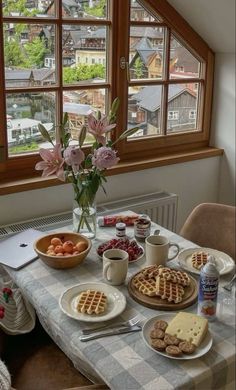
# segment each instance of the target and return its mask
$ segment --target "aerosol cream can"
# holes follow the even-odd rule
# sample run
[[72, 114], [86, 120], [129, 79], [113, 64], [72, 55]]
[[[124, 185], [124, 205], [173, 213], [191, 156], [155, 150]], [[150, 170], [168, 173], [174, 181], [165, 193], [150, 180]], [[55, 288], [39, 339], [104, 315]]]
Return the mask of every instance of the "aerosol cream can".
[[219, 273], [213, 261], [208, 261], [202, 269], [200, 273], [199, 283], [198, 302], [198, 314], [206, 318], [210, 321], [216, 319], [217, 302], [217, 298], [219, 278]]

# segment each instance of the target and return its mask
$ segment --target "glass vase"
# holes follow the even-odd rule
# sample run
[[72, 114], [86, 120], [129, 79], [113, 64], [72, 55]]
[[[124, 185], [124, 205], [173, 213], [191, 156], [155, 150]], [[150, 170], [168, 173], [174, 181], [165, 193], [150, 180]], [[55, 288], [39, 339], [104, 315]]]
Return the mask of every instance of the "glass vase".
[[92, 239], [96, 237], [96, 205], [94, 201], [90, 204], [89, 202], [85, 204], [78, 204], [75, 200], [73, 210], [73, 231], [81, 234], [87, 237], [88, 238]]

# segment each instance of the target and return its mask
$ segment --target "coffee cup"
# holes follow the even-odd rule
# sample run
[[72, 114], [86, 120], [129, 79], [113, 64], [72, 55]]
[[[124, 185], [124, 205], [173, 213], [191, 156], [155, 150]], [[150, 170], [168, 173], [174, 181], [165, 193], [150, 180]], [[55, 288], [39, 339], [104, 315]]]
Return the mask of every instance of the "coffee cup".
[[111, 284], [112, 285], [120, 285], [125, 282], [128, 270], [128, 262], [129, 256], [127, 252], [123, 250], [119, 249], [107, 249], [103, 254], [103, 276], [107, 283]]
[[[180, 250], [178, 244], [174, 243], [170, 243], [168, 238], [164, 236], [158, 235], [150, 235], [150, 236], [146, 238], [145, 242], [146, 252], [145, 250], [146, 258], [146, 264], [147, 266], [152, 265], [161, 265], [165, 266], [167, 262], [177, 256]], [[169, 250], [172, 246], [177, 248], [177, 252], [170, 257], [169, 256]]]

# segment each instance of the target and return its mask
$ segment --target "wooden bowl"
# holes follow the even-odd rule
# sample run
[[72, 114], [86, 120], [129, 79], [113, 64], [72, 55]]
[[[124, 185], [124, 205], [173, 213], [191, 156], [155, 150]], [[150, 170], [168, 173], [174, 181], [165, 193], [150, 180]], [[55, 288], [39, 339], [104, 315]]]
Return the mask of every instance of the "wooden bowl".
[[[92, 245], [90, 240], [86, 237], [78, 233], [66, 232], [61, 232], [57, 233], [48, 234], [40, 238], [34, 242], [34, 250], [38, 255], [40, 259], [50, 267], [58, 269], [65, 269], [72, 268], [83, 262], [90, 250]], [[82, 252], [78, 254], [66, 256], [56, 256], [50, 255], [46, 253], [49, 246], [51, 242], [50, 240], [55, 237], [59, 238], [64, 241], [72, 241], [75, 245], [79, 242], [87, 242], [87, 249]]]

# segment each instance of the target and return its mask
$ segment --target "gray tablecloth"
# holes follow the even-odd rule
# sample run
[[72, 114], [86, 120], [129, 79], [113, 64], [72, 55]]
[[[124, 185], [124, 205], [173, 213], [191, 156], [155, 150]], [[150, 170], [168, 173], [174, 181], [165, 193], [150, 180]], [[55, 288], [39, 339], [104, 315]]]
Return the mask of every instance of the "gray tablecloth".
[[[101, 242], [114, 236], [114, 228], [99, 228], [96, 240], [93, 240], [93, 247], [84, 263], [75, 268], [68, 270], [55, 270], [46, 266], [41, 260], [37, 260], [18, 271], [5, 267], [12, 278], [35, 308], [41, 322], [47, 331], [59, 346], [70, 358], [76, 367], [90, 378], [103, 380], [111, 389], [124, 390], [133, 389], [160, 390], [179, 389], [184, 390], [199, 389], [203, 390], [214, 389], [234, 389], [235, 339], [234, 334], [233, 307], [229, 306], [230, 321], [223, 315], [219, 315], [218, 319], [210, 324], [210, 330], [213, 337], [213, 345], [210, 351], [200, 358], [192, 360], [178, 361], [166, 358], [150, 350], [145, 344], [142, 338], [141, 332], [98, 339], [84, 343], [78, 340], [82, 329], [88, 326], [88, 324], [74, 320], [68, 317], [60, 310], [58, 302], [60, 296], [68, 287], [84, 282], [104, 282], [102, 275], [102, 262], [96, 254], [96, 248]], [[129, 296], [126, 285], [117, 287], [126, 295], [127, 305], [125, 310], [116, 320], [128, 319], [138, 313], [143, 321], [162, 312], [150, 309], [137, 303]], [[181, 237], [157, 225], [152, 224], [152, 231], [157, 227], [161, 229], [161, 233], [169, 237], [171, 241], [178, 243], [182, 249], [196, 246]], [[129, 277], [144, 266], [144, 259], [129, 265]], [[220, 287], [219, 296], [219, 312], [221, 311], [223, 299], [227, 298], [225, 291]], [[196, 313], [197, 305], [195, 304], [186, 310]], [[128, 234], [131, 238], [133, 232], [133, 228], [128, 228]], [[177, 260], [172, 260], [171, 264], [177, 267]], [[229, 274], [227, 278], [221, 278], [223, 284], [229, 278]]]

